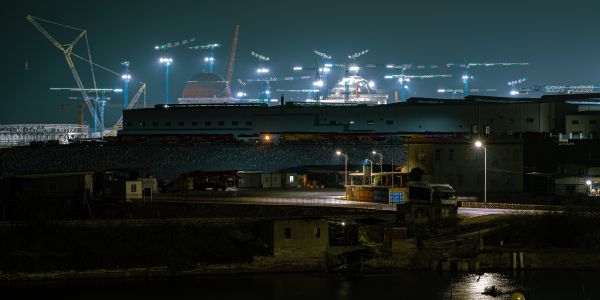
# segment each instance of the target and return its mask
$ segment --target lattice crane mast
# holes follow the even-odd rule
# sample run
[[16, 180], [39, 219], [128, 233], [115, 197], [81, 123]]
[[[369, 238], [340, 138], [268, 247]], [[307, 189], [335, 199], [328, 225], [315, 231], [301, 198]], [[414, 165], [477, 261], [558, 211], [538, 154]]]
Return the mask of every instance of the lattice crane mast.
[[408, 99], [407, 92], [409, 88], [409, 84], [411, 80], [416, 79], [429, 79], [446, 78], [450, 78], [453, 76], [449, 74], [434, 74], [418, 75], [404, 74], [404, 68], [401, 74], [393, 75], [387, 75], [383, 77], [386, 79], [397, 79], [400, 84], [401, 100], [405, 101]]
[[[81, 94], [85, 104], [92, 117], [94, 127], [99, 128], [101, 127], [101, 122], [87, 93], [88, 89], [85, 88], [72, 59], [72, 56], [77, 56], [73, 53], [73, 49], [79, 41], [85, 39], [88, 55], [87, 61], [91, 64], [90, 65], [94, 87], [96, 86], [93, 64], [86, 30], [70, 26], [28, 15], [25, 19], [28, 21], [53, 44], [56, 48], [62, 52], [69, 68], [76, 82], [78, 89]], [[75, 38], [68, 43], [61, 43], [48, 32], [39, 22], [56, 25], [61, 27], [75, 30], [79, 32]]]

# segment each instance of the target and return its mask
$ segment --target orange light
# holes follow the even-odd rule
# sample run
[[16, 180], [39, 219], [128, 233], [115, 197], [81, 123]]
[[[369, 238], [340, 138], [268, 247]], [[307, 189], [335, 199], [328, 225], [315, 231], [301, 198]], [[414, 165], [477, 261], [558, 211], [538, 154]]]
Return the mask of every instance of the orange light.
[[267, 141], [270, 141], [271, 137], [270, 135], [267, 135], [263, 138]]

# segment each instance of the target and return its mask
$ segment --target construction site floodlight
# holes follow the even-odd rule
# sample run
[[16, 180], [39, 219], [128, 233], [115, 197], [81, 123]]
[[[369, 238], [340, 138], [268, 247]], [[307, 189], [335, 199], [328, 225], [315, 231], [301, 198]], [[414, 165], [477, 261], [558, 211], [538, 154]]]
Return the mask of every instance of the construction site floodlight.
[[118, 93], [124, 92], [123, 91], [123, 89], [113, 89], [113, 92]]
[[475, 144], [475, 145], [477, 148], [481, 148], [483, 145], [484, 144], [480, 141], [476, 141]]
[[170, 65], [173, 61], [173, 59], [171, 58], [165, 57], [161, 57], [159, 60], [159, 62], [166, 65]]
[[317, 87], [323, 87], [324, 84], [322, 80], [318, 80], [318, 81], [313, 82], [313, 85]]
[[325, 66], [323, 67], [332, 68], [333, 66], [333, 64], [329, 63], [327, 63], [323, 65]]
[[374, 88], [375, 86], [375, 82], [373, 81], [369, 81], [368, 84], [369, 88]]
[[124, 74], [120, 77], [124, 80], [130, 80], [132, 78], [130, 74]]
[[329, 67], [323, 67], [322, 70], [323, 73], [329, 73], [331, 70], [331, 68]]
[[350, 66], [349, 69], [349, 71], [356, 72], [358, 72], [360, 69], [360, 67], [356, 66]]
[[294, 67], [293, 68], [294, 71], [299, 71], [303, 70], [303, 67], [299, 66], [296, 66]]

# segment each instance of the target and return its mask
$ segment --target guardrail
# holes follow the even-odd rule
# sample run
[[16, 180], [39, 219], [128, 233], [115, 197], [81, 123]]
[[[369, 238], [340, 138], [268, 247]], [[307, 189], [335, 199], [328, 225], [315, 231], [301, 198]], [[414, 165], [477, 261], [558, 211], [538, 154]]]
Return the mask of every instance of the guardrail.
[[375, 210], [396, 211], [396, 205], [391, 204], [368, 202], [352, 201], [332, 198], [324, 199], [298, 198], [268, 197], [212, 197], [192, 195], [156, 195], [152, 198], [154, 202], [175, 202], [198, 203], [229, 204], [269, 205], [312, 206], [327, 207], [350, 208]]
[[552, 211], [562, 211], [566, 210], [564, 206], [550, 205], [526, 204], [506, 203], [486, 203], [480, 202], [462, 201], [458, 201], [458, 207], [470, 208], [493, 209], [518, 210], [529, 210]]

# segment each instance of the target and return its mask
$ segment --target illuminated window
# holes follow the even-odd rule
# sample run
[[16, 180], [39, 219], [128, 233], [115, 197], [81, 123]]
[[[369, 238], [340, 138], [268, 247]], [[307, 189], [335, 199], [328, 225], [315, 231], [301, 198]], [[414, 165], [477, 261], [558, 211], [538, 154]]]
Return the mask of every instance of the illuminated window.
[[425, 151], [423, 150], [421, 150], [417, 152], [417, 161], [425, 161], [426, 155], [425, 156]]
[[291, 175], [289, 177], [289, 183], [294, 183], [295, 178], [293, 177], [295, 176]]
[[291, 233], [292, 235], [291, 228], [287, 227], [289, 228], [284, 228], [284, 232], [283, 232], [285, 240], [286, 239], [291, 239]]

